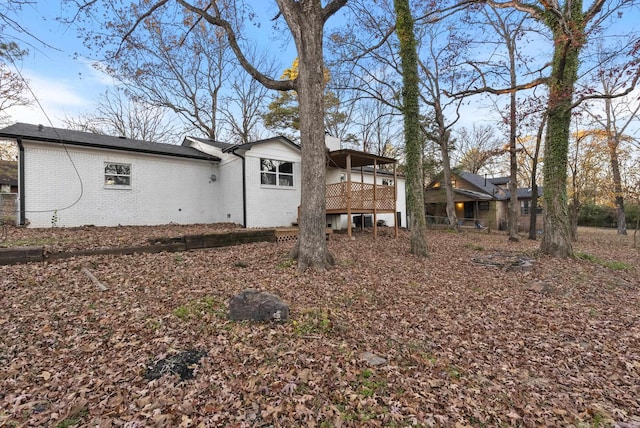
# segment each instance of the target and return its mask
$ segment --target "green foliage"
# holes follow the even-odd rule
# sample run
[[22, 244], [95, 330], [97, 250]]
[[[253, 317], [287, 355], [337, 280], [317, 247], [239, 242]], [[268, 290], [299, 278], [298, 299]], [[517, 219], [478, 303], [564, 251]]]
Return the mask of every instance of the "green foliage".
[[611, 208], [593, 204], [586, 204], [581, 206], [578, 216], [578, 226], [597, 227], [615, 227], [615, 211]]
[[626, 270], [631, 268], [632, 266], [626, 263], [617, 261], [606, 261], [594, 256], [586, 253], [578, 252], [575, 255], [576, 258], [592, 262], [593, 263], [609, 268], [613, 270]]
[[[299, 107], [297, 94], [293, 91], [281, 91], [272, 101], [268, 106], [268, 110], [263, 116], [265, 127], [272, 130], [286, 130], [299, 131], [300, 127]], [[340, 111], [340, 101], [334, 92], [327, 91], [324, 96], [325, 116], [325, 127], [329, 129], [346, 122], [347, 118], [346, 114]]]
[[366, 368], [360, 372], [358, 378], [358, 382], [357, 389], [361, 395], [367, 398], [370, 398], [377, 394], [383, 393], [385, 390], [387, 385], [385, 381], [381, 379], [377, 379], [371, 369]]
[[278, 96], [274, 98], [272, 102], [268, 106], [268, 112], [263, 115], [264, 125], [269, 129], [288, 129], [299, 130], [299, 110], [297, 97], [293, 91], [281, 91]]
[[305, 336], [313, 334], [326, 334], [331, 332], [333, 328], [333, 323], [330, 318], [330, 312], [326, 309], [311, 309], [303, 312], [299, 320], [293, 320], [292, 322], [296, 335]]
[[446, 367], [446, 371], [450, 378], [454, 379], [458, 379], [460, 378], [462, 374], [460, 369], [455, 366], [451, 365], [450, 365]]
[[635, 229], [637, 221], [640, 216], [640, 205], [625, 205], [625, 214], [627, 226], [628, 229]]
[[414, 22], [408, 0], [394, 0], [394, 7], [396, 14], [396, 32], [399, 42], [403, 81], [403, 89], [402, 110], [404, 122], [404, 133], [406, 164], [407, 209], [411, 219], [410, 227], [411, 231], [410, 250], [412, 254], [423, 256], [428, 254], [426, 239], [426, 225], [424, 199], [424, 179], [422, 167], [423, 145], [421, 137], [419, 98], [419, 85], [417, 44], [414, 31]]
[[295, 260], [291, 259], [288, 259], [280, 261], [276, 267], [278, 270], [282, 270], [290, 268], [296, 265], [296, 264]]
[[212, 297], [204, 297], [204, 298], [188, 302], [174, 309], [172, 314], [184, 321], [187, 321], [193, 319], [201, 319], [207, 314], [222, 318], [226, 317], [225, 305], [223, 304]]
[[86, 417], [89, 413], [87, 409], [83, 409], [78, 412], [65, 419], [56, 425], [56, 428], [69, 428], [73, 426], [78, 426], [82, 420], [82, 419]]
[[29, 52], [23, 49], [15, 42], [12, 41], [7, 43], [5, 42], [0, 42], [0, 58], [10, 58], [14, 61], [18, 60], [24, 57]]
[[477, 251], [484, 251], [484, 247], [480, 245], [468, 243], [464, 245], [465, 248]]

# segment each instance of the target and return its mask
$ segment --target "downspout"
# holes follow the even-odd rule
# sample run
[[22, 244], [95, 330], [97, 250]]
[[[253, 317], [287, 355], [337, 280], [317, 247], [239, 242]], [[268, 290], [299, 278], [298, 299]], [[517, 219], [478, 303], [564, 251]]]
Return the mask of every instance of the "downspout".
[[24, 147], [22, 143], [22, 138], [18, 137], [16, 141], [19, 149], [19, 182], [18, 184], [19, 188], [20, 206], [18, 224], [24, 226], [26, 222], [25, 219], [25, 196], [24, 161]]
[[231, 151], [232, 154], [238, 157], [242, 160], [242, 198], [243, 220], [243, 227], [247, 228], [247, 216], [246, 185], [246, 164], [245, 157], [238, 154], [234, 151], [238, 149], [234, 147]]

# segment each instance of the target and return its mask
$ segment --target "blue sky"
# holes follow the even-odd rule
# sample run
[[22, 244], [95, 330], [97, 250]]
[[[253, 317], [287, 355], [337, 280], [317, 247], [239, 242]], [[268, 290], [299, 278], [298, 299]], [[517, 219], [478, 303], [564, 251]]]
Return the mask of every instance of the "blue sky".
[[[65, 115], [72, 116], [91, 108], [96, 97], [113, 83], [109, 77], [94, 71], [89, 60], [84, 57], [85, 50], [77, 36], [75, 28], [65, 26], [54, 19], [62, 13], [59, 2], [49, 1], [41, 1], [36, 4], [24, 6], [19, 18], [20, 24], [33, 35], [51, 47], [46, 46], [31, 37], [16, 35], [20, 44], [30, 50], [28, 55], [19, 65], [21, 73], [28, 82], [32, 91], [36, 96], [44, 111], [36, 104], [28, 108], [16, 108], [9, 112], [14, 121], [57, 126], [61, 126]], [[76, 52], [82, 55], [74, 59]]]
[[[95, 70], [91, 65], [89, 54], [78, 37], [75, 27], [59, 23], [56, 18], [64, 13], [59, 1], [41, 0], [35, 4], [24, 6], [18, 19], [22, 26], [38, 39], [47, 43], [49, 47], [28, 36], [11, 33], [18, 43], [29, 50], [29, 55], [17, 65], [39, 102], [30, 107], [17, 107], [9, 111], [12, 122], [22, 122], [60, 127], [64, 127], [63, 121], [65, 117], [77, 117], [80, 113], [93, 111], [98, 97], [107, 89], [116, 83], [108, 76]], [[267, 19], [275, 16], [277, 8], [274, 3], [260, 0], [253, 7]], [[283, 67], [288, 67], [296, 56], [290, 47], [283, 57]], [[282, 39], [273, 43], [262, 36], [262, 42], [281, 50]]]
[[[14, 35], [19, 43], [29, 49], [29, 55], [18, 65], [22, 74], [27, 80], [40, 105], [36, 104], [28, 108], [15, 108], [10, 112], [12, 121], [49, 125], [62, 127], [64, 117], [75, 117], [82, 113], [88, 113], [94, 110], [97, 98], [114, 83], [110, 77], [95, 70], [91, 65], [88, 53], [79, 39], [75, 28], [60, 23], [55, 19], [64, 13], [60, 2], [51, 0], [39, 0], [36, 4], [24, 6], [19, 18], [21, 25], [40, 40], [45, 41], [51, 48], [27, 36]], [[280, 58], [282, 68], [288, 67], [296, 56], [291, 45], [283, 47], [283, 37], [275, 40], [265, 37], [265, 33], [271, 34], [269, 21], [276, 13], [275, 2], [262, 0], [249, 1], [258, 15], [263, 17], [264, 23], [259, 35], [252, 39], [259, 40], [272, 55]], [[638, 9], [626, 12], [624, 18], [618, 23], [619, 29], [637, 30], [640, 20]]]

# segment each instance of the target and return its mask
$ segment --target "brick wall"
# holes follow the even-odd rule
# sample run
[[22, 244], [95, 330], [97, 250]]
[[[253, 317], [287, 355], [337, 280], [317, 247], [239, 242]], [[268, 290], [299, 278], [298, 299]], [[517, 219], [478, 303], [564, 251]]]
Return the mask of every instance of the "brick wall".
[[[69, 227], [85, 225], [103, 226], [213, 223], [222, 221], [217, 197], [220, 183], [210, 179], [212, 174], [218, 174], [217, 165], [207, 161], [107, 150], [67, 146], [69, 156], [62, 147], [30, 142], [25, 142], [25, 203], [26, 217], [32, 227]], [[125, 187], [105, 186], [104, 162], [125, 163], [131, 165], [131, 186]]]

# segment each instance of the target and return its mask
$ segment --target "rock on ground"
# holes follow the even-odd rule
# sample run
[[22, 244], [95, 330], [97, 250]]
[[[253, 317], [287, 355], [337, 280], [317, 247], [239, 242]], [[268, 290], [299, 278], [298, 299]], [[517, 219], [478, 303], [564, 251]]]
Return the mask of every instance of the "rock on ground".
[[232, 297], [229, 306], [229, 318], [237, 321], [241, 320], [262, 321], [283, 321], [288, 319], [289, 315], [289, 308], [282, 300], [273, 294], [250, 289], [248, 289]]

